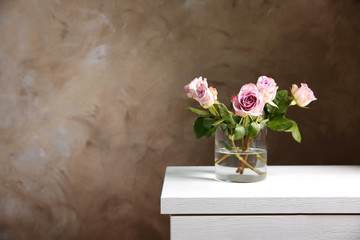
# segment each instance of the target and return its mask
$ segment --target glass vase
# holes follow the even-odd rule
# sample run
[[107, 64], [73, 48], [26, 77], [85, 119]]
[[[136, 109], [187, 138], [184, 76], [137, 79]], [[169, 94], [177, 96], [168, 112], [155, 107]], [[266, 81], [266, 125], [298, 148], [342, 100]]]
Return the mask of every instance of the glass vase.
[[253, 138], [249, 136], [245, 136], [239, 140], [231, 140], [220, 127], [218, 128], [215, 134], [215, 173], [217, 179], [230, 182], [255, 182], [265, 180], [267, 173], [267, 149], [266, 144], [267, 128], [263, 126], [258, 135]]

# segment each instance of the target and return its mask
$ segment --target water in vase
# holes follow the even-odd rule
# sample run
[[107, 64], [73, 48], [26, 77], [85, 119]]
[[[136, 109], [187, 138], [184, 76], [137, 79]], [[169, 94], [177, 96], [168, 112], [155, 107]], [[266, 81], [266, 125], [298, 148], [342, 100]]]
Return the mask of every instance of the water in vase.
[[218, 148], [215, 152], [215, 166], [216, 178], [221, 180], [233, 182], [254, 182], [263, 180], [266, 178], [267, 164], [267, 152], [265, 149], [257, 148], [251, 148], [244, 152], [240, 150], [238, 152], [234, 151], [230, 151], [225, 148]]

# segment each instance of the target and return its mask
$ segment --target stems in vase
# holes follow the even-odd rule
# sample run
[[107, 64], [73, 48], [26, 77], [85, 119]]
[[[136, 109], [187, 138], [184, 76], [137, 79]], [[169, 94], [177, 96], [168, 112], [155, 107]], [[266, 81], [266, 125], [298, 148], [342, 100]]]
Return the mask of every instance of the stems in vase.
[[231, 155], [229, 154], [225, 154], [224, 156], [219, 159], [215, 161], [215, 165], [218, 164], [224, 160]]
[[[239, 167], [236, 172], [242, 174], [243, 174], [245, 167], [245, 166], [244, 162], [241, 162]], [[245, 147], [245, 150], [243, 147], [243, 152], [247, 151], [249, 149], [250, 145], [253, 140], [253, 138], [249, 138], [247, 141], [247, 143]], [[244, 158], [245, 162], [247, 161], [248, 155], [248, 153]]]
[[[266, 174], [263, 172], [257, 169], [252, 166], [247, 162], [248, 154], [243, 158], [238, 154], [235, 154], [235, 155], [240, 161], [241, 162], [239, 167], [236, 172], [242, 174], [244, 174], [243, 173], [245, 166], [249, 167], [250, 169], [260, 175]], [[240, 152], [239, 151], [236, 145], [234, 140], [232, 139], [231, 138], [231, 142], [235, 151], [238, 152]], [[247, 142], [246, 149], [246, 150], [248, 149], [250, 145], [253, 140], [253, 138], [249, 138]], [[215, 163], [223, 161], [224, 159], [228, 157], [226, 154], [225, 156], [215, 162]], [[240, 167], [243, 166], [243, 169], [241, 173], [240, 171]], [[243, 151], [244, 153], [244, 150]], [[219, 161], [220, 160], [222, 161]]]

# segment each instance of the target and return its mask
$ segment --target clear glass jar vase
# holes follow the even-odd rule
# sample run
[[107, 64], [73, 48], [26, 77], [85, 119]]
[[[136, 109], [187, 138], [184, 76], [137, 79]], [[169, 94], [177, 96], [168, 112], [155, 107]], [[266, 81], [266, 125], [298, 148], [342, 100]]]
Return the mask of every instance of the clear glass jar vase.
[[267, 151], [266, 142], [267, 128], [263, 126], [258, 135], [253, 138], [246, 136], [239, 140], [231, 140], [224, 132], [221, 128], [218, 128], [215, 134], [215, 173], [217, 179], [230, 182], [255, 182], [265, 180], [267, 173]]

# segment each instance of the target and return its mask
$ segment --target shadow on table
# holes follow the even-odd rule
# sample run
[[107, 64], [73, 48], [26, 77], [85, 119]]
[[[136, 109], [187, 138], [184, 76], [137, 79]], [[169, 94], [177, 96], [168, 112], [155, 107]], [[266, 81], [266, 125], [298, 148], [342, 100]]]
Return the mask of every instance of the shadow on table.
[[200, 167], [196, 168], [192, 167], [180, 167], [182, 168], [186, 168], [186, 171], [181, 171], [180, 169], [176, 170], [174, 169], [172, 173], [170, 174], [174, 177], [178, 177], [182, 179], [187, 179], [185, 178], [194, 179], [200, 179], [208, 181], [211, 181], [222, 182], [222, 181], [215, 178], [215, 172], [214, 168], [204, 167]]

